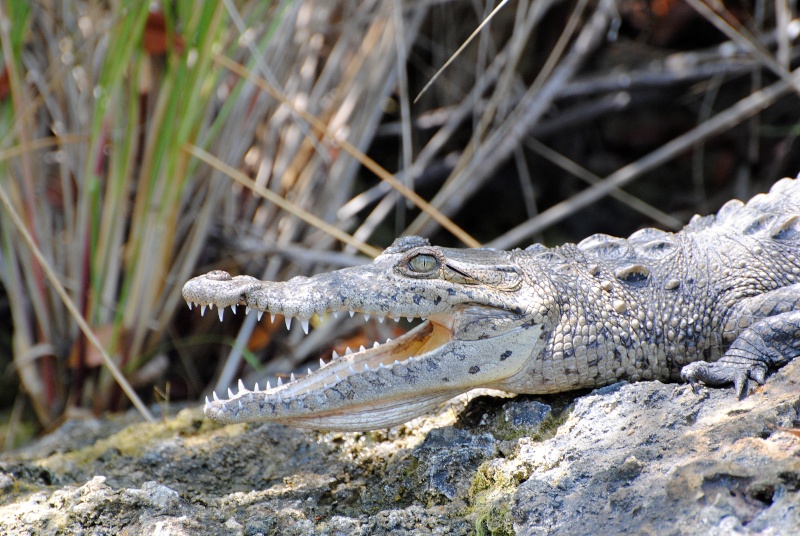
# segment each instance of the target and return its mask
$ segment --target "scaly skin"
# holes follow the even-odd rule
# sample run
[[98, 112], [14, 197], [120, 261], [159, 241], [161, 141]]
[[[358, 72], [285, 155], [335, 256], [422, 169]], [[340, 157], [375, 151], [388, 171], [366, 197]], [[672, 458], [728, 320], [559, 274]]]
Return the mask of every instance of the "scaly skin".
[[484, 249], [454, 249], [434, 247], [421, 237], [400, 237], [370, 264], [277, 283], [215, 271], [186, 282], [182, 294], [190, 305], [226, 307], [238, 306], [298, 318], [307, 331], [311, 315], [353, 310], [370, 316], [428, 318], [420, 326], [394, 341], [334, 359], [309, 375], [286, 384], [249, 391], [239, 382], [239, 393], [206, 403], [205, 415], [218, 422], [276, 421], [293, 426], [320, 429], [363, 430], [387, 427], [407, 421], [454, 396], [480, 386], [518, 393], [542, 394], [602, 386], [622, 380], [685, 380], [716, 385], [734, 383], [740, 397], [747, 395], [749, 379], [763, 384], [768, 368], [781, 366], [800, 353], [800, 182], [786, 178], [745, 204], [731, 200], [715, 216], [697, 217], [677, 234], [646, 228], [625, 239], [596, 234], [577, 244], [549, 249], [539, 245], [509, 252]]

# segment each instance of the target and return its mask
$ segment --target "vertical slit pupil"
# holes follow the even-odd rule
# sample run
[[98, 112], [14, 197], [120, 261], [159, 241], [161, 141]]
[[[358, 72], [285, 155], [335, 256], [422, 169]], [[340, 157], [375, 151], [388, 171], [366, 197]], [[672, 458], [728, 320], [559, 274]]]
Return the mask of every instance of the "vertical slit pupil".
[[415, 272], [422, 273], [429, 272], [437, 268], [438, 262], [434, 255], [421, 254], [411, 258], [408, 263], [409, 269]]

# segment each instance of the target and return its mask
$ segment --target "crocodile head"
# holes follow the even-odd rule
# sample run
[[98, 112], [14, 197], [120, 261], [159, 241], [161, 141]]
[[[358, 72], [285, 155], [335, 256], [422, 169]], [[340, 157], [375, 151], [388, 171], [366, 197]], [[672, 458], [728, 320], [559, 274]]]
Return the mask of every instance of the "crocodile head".
[[310, 316], [354, 311], [370, 317], [421, 318], [423, 322], [405, 335], [368, 349], [340, 356], [304, 377], [263, 390], [246, 390], [240, 381], [238, 393], [229, 392], [229, 399], [207, 401], [204, 411], [209, 418], [221, 422], [275, 421], [299, 427], [335, 430], [362, 430], [382, 428], [402, 423], [429, 410], [452, 397], [477, 387], [509, 388], [526, 367], [532, 354], [542, 352], [543, 318], [547, 309], [531, 311], [532, 293], [541, 296], [537, 282], [528, 281], [515, 260], [515, 253], [482, 249], [463, 250], [434, 247], [425, 238], [405, 237], [398, 239], [370, 264], [282, 282], [263, 282], [248, 276], [233, 277], [218, 270], [188, 281], [182, 291], [187, 303], [221, 308], [239, 306], [299, 320], [307, 331]]

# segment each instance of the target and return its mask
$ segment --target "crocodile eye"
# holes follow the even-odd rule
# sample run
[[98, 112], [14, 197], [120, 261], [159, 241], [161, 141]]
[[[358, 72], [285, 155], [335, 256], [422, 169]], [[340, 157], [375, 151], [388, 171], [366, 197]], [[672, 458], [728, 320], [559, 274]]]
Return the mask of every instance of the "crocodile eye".
[[428, 254], [419, 254], [408, 260], [408, 268], [412, 271], [418, 273], [428, 273], [438, 268], [439, 264], [435, 256]]

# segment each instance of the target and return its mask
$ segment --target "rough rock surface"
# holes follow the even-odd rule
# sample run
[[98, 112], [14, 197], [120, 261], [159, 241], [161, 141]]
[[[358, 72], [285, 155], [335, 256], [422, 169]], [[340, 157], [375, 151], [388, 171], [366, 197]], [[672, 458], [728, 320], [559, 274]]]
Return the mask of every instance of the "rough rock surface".
[[435, 417], [423, 418], [384, 432], [333, 434], [312, 433], [274, 425], [217, 427], [204, 420], [199, 409], [187, 409], [165, 423], [122, 426], [118, 420], [74, 422], [29, 449], [4, 455], [0, 464], [0, 534], [318, 534], [323, 535], [376, 534], [785, 534], [800, 534], [800, 439], [796, 431], [800, 401], [800, 362], [793, 362], [770, 377], [766, 385], [741, 402], [727, 389], [698, 389], [652, 382], [619, 384], [588, 393], [509, 399], [474, 396], [466, 409], [456, 403]]

